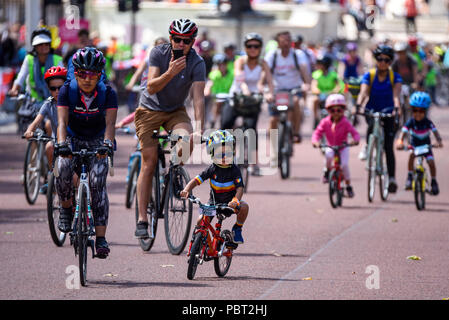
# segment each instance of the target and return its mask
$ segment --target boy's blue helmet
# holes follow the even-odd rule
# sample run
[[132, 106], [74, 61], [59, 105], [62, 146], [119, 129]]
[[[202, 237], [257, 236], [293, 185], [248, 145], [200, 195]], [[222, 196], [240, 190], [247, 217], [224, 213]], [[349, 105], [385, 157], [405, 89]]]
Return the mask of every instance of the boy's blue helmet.
[[431, 99], [428, 93], [420, 91], [413, 93], [410, 98], [410, 106], [417, 108], [429, 109], [431, 103]]

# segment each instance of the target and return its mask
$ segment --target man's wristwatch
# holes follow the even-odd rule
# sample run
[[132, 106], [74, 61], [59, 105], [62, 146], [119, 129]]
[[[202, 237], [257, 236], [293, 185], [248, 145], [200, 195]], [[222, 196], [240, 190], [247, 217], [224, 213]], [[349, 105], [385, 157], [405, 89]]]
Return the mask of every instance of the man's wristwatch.
[[113, 147], [113, 142], [111, 140], [107, 139], [105, 139], [104, 142], [104, 144], [111, 148]]

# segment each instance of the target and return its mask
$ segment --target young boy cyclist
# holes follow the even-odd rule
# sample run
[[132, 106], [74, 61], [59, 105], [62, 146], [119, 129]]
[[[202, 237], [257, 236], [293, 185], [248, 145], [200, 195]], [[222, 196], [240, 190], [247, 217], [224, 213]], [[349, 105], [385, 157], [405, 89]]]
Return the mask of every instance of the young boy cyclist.
[[[232, 230], [234, 243], [243, 244], [244, 240], [242, 236], [242, 227], [247, 218], [249, 207], [247, 203], [241, 200], [243, 193], [243, 184], [240, 170], [234, 162], [236, 142], [234, 136], [229, 132], [225, 130], [217, 130], [211, 134], [207, 143], [207, 150], [212, 158], [213, 162], [210, 166], [188, 183], [185, 188], [180, 194], [182, 198], [187, 198], [191, 191], [209, 178], [211, 185], [209, 204], [225, 203], [232, 208], [241, 207], [237, 213], [237, 218]], [[202, 219], [201, 215], [196, 223], [199, 225]]]

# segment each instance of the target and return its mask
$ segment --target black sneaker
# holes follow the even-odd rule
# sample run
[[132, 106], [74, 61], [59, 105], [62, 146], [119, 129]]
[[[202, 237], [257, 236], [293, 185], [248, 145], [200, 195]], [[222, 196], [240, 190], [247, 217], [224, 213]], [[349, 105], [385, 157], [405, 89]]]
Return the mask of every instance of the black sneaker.
[[347, 186], [346, 188], [347, 194], [349, 198], [353, 198], [354, 196], [354, 194], [352, 186]]
[[413, 175], [409, 173], [407, 177], [407, 179], [405, 185], [405, 190], [412, 190]]
[[438, 195], [439, 193], [439, 187], [437, 182], [436, 179], [432, 179], [431, 184], [431, 191], [432, 195]]
[[395, 180], [395, 178], [391, 177], [389, 178], [389, 182], [388, 191], [391, 193], [396, 193], [397, 189], [397, 184]]
[[72, 226], [73, 212], [71, 207], [69, 208], [60, 208], [60, 212], [58, 224], [58, 228], [61, 232], [66, 233], [72, 231]]
[[139, 239], [149, 239], [150, 237], [149, 233], [148, 232], [148, 222], [144, 221], [139, 221], [136, 226], [135, 237]]
[[106, 237], [96, 237], [95, 247], [96, 249], [96, 256], [101, 259], [106, 259], [108, 256], [110, 252], [110, 250], [107, 242], [105, 238]]

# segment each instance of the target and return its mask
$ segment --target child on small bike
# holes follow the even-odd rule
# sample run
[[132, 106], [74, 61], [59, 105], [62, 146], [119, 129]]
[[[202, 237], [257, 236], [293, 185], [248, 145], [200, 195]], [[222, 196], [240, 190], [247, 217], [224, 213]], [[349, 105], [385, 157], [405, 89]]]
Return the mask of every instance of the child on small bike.
[[[434, 124], [427, 116], [427, 110], [429, 109], [431, 102], [430, 96], [426, 92], [416, 91], [410, 98], [410, 105], [412, 108], [413, 116], [404, 125], [396, 144], [397, 149], [404, 149], [404, 139], [406, 134], [410, 134], [410, 145], [412, 149], [423, 145], [429, 145], [429, 151], [425, 156], [429, 166], [431, 175], [431, 190], [433, 195], [439, 194], [439, 188], [436, 179], [436, 167], [433, 154], [431, 148], [431, 142], [430, 138], [431, 132], [433, 132], [438, 142], [438, 147], [443, 148], [442, 139]], [[415, 156], [412, 150], [411, 151], [408, 163], [408, 173], [405, 188], [407, 190], [411, 190], [412, 186], [414, 162]]]
[[[187, 198], [191, 191], [209, 178], [211, 186], [209, 204], [226, 204], [230, 207], [235, 209], [239, 206], [240, 208], [237, 213], [236, 221], [232, 229], [234, 243], [243, 244], [242, 229], [243, 225], [247, 218], [249, 207], [247, 203], [241, 200], [243, 193], [243, 187], [244, 187], [240, 170], [234, 162], [236, 142], [234, 137], [229, 131], [223, 130], [217, 130], [211, 134], [207, 143], [207, 150], [214, 162], [206, 169], [189, 182], [180, 194], [182, 198]], [[202, 218], [201, 214], [196, 225], [200, 225]]]
[[[347, 143], [347, 137], [349, 132], [354, 140], [348, 145], [358, 145], [360, 140], [360, 136], [356, 129], [352, 125], [348, 119], [344, 116], [344, 112], [347, 107], [345, 97], [341, 94], [331, 94], [326, 100], [325, 107], [330, 115], [323, 119], [322, 119], [314, 132], [312, 136], [312, 143], [314, 147], [320, 147], [320, 141], [324, 135], [329, 146], [338, 146]], [[341, 163], [341, 167], [343, 171], [348, 197], [352, 198], [354, 195], [350, 180], [349, 161], [349, 148], [345, 148], [340, 150]], [[325, 152], [326, 164], [323, 179], [323, 183], [327, 183], [330, 170], [332, 167], [332, 162], [334, 158], [334, 151], [328, 147]]]
[[[24, 137], [28, 139], [32, 138], [36, 130], [43, 121], [49, 122], [51, 127], [52, 136], [56, 138], [58, 124], [57, 105], [56, 107], [59, 91], [65, 81], [67, 76], [67, 69], [59, 66], [55, 66], [48, 69], [45, 73], [44, 78], [49, 89], [51, 96], [43, 103], [37, 116], [24, 133]], [[47, 159], [50, 166], [52, 165], [53, 161], [54, 144], [50, 140], [45, 147]], [[47, 184], [44, 184], [41, 188], [40, 193], [46, 193]]]

